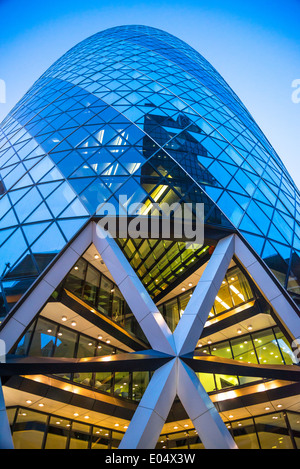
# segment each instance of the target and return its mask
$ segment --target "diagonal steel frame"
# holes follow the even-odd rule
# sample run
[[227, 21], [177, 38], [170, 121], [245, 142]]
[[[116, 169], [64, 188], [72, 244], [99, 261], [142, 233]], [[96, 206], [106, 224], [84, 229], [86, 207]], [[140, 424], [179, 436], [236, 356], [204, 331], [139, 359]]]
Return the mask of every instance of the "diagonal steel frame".
[[[272, 305], [280, 318], [288, 327], [294, 337], [300, 337], [300, 321], [291, 305], [287, 308], [289, 314], [280, 312], [280, 307], [287, 302], [270, 276], [237, 235], [231, 235], [219, 241], [189, 302], [173, 334], [171, 332], [164, 319], [115, 241], [106, 234], [95, 222], [91, 222], [79, 236], [71, 244], [63, 255], [46, 274], [33, 292], [33, 296], [37, 299], [33, 306], [30, 302], [30, 293], [25, 299], [25, 308], [23, 302], [12, 317], [17, 330], [3, 337], [9, 338], [12, 345], [13, 339], [37, 312], [41, 304], [45, 302], [59, 282], [88, 246], [93, 243], [101, 256], [146, 336], [154, 352], [151, 358], [153, 362], [151, 366], [156, 370], [139, 405], [119, 448], [131, 448], [154, 447], [160, 432], [177, 393], [192, 420], [205, 446], [213, 448], [235, 448], [236, 446], [230, 434], [192, 368], [197, 369], [201, 360], [193, 359], [189, 355], [193, 353], [221, 284], [232, 258], [235, 254], [256, 283], [260, 284], [261, 278], [266, 281], [260, 286], [263, 294]], [[87, 358], [85, 365], [81, 362], [71, 363], [67, 366], [105, 366], [110, 369], [132, 363], [128, 366], [144, 366], [152, 353], [146, 358], [138, 354], [133, 360], [128, 361], [128, 357], [114, 360], [94, 362]], [[250, 374], [262, 368], [247, 367], [243, 364]], [[211, 364], [216, 367], [226, 365], [214, 359]], [[226, 363], [237, 370], [237, 363]], [[138, 357], [142, 360], [141, 365], [137, 365]], [[264, 372], [271, 372], [265, 366]], [[275, 374], [281, 370], [272, 369]], [[286, 376], [293, 370], [286, 370]], [[201, 365], [207, 365], [203, 359]]]

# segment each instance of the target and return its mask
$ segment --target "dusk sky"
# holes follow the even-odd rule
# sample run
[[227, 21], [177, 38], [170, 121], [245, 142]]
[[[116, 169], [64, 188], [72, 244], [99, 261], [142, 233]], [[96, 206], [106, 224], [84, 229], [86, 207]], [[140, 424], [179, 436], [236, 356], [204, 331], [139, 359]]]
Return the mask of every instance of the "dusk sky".
[[211, 63], [240, 97], [277, 152], [296, 183], [300, 188], [300, 103], [293, 102], [292, 95], [295, 90], [292, 86], [293, 81], [298, 80], [300, 89], [300, 0], [273, 1], [269, 0], [215, 0], [205, 1], [154, 0], [144, 1], [106, 0], [55, 0], [44, 2], [33, 0], [0, 0], [0, 79], [6, 83], [6, 103], [0, 103], [0, 121], [47, 68], [70, 48], [88, 36], [110, 27], [126, 24], [142, 24], [162, 29], [180, 38], [193, 47]]

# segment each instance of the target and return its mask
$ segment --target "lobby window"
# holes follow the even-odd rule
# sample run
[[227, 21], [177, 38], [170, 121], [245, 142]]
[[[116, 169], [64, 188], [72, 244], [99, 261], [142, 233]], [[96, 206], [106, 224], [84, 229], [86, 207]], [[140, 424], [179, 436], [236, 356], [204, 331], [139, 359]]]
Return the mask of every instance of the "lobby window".
[[91, 427], [88, 425], [82, 424], [77, 422], [73, 422], [72, 424], [70, 440], [69, 447], [69, 449], [88, 449], [90, 438]]
[[44, 414], [33, 412], [27, 409], [20, 408], [17, 412], [17, 417], [16, 421], [14, 425], [13, 434], [13, 441], [15, 449], [41, 449], [46, 431], [47, 425], [48, 416]]
[[[53, 354], [57, 331], [57, 326], [51, 322], [43, 318], [39, 318], [36, 324], [30, 346], [29, 353], [30, 356], [34, 356], [51, 357]], [[28, 340], [28, 336], [31, 329], [23, 336]]]
[[97, 309], [101, 312], [110, 317], [111, 316], [112, 296], [114, 285], [111, 281], [106, 278], [107, 277], [102, 276], [98, 298]]
[[84, 259], [80, 258], [73, 267], [67, 276], [65, 282], [64, 287], [68, 290], [75, 294], [77, 296], [82, 297], [82, 290], [84, 285], [84, 281], [86, 273], [87, 267], [87, 263]]
[[240, 421], [232, 422], [231, 426], [234, 439], [239, 449], [259, 449], [259, 445], [257, 436], [253, 419], [246, 419]]
[[145, 392], [149, 382], [149, 372], [133, 372], [132, 375], [132, 400], [139, 401], [140, 401], [144, 393]]
[[258, 332], [252, 335], [258, 358], [260, 364], [280, 364], [284, 363], [277, 341], [275, 337], [272, 328], [267, 330]]
[[293, 449], [292, 441], [289, 435], [285, 418], [283, 413], [277, 413], [275, 414], [270, 414], [258, 417], [254, 419], [260, 443], [261, 449]]
[[58, 417], [52, 416], [49, 422], [46, 440], [45, 449], [66, 449], [70, 430], [70, 420], [62, 419]]
[[99, 288], [100, 280], [100, 274], [98, 270], [94, 268], [90, 265], [88, 265], [87, 270], [84, 286], [83, 295], [83, 299], [94, 305], [95, 305], [97, 294]]
[[163, 312], [166, 321], [171, 331], [174, 331], [177, 324], [178, 324], [179, 318], [179, 308], [178, 301], [177, 297], [169, 301], [164, 304], [164, 314]]
[[131, 381], [129, 372], [117, 372], [113, 375], [115, 376], [114, 381], [114, 395], [115, 395], [119, 397], [128, 398], [130, 393]]
[[94, 426], [93, 429], [92, 438], [91, 449], [109, 449], [110, 445], [110, 431], [107, 430], [99, 427]]

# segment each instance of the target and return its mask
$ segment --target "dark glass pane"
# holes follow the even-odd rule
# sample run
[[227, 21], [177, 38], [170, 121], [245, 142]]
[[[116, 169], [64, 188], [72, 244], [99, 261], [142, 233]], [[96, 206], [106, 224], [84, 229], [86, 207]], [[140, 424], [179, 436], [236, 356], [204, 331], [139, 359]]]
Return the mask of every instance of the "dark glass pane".
[[19, 409], [16, 422], [14, 426], [13, 441], [15, 449], [41, 449], [46, 429], [47, 415], [36, 412], [31, 411], [27, 409]]
[[102, 276], [101, 281], [100, 289], [97, 301], [98, 301], [97, 305], [97, 309], [101, 312], [110, 317], [111, 316], [112, 298], [112, 291], [114, 287], [113, 283], [106, 278], [107, 277]]
[[290, 438], [283, 413], [277, 413], [275, 414], [270, 414], [263, 416], [255, 418], [255, 422], [260, 443], [262, 449], [293, 449], [292, 443]]
[[74, 421], [72, 425], [71, 436], [69, 445], [69, 449], [87, 449], [89, 444], [90, 438], [90, 433], [91, 427], [87, 425], [82, 424], [75, 422]]
[[70, 358], [74, 357], [76, 344], [78, 335], [77, 333], [69, 330], [61, 326], [57, 335], [57, 340], [55, 346], [54, 356], [57, 357], [70, 357]]
[[100, 428], [101, 427], [93, 427], [92, 441], [91, 448], [92, 449], [108, 449], [110, 445], [110, 433], [108, 430]]
[[122, 294], [117, 286], [114, 286], [113, 290], [112, 311], [112, 320], [121, 325], [123, 325], [124, 321], [124, 299]]
[[70, 425], [70, 421], [56, 417], [51, 417], [50, 419], [45, 446], [45, 449], [65, 449], [67, 444], [67, 440], [69, 435]]
[[39, 318], [34, 332], [30, 347], [29, 354], [31, 356], [41, 356], [50, 357], [53, 355], [53, 351], [56, 337], [57, 330], [57, 326], [49, 321], [43, 318]]
[[148, 385], [149, 381], [149, 372], [133, 372], [132, 375], [132, 399], [138, 401], [140, 401]]
[[64, 287], [68, 290], [72, 292], [79, 297], [82, 297], [82, 291], [87, 267], [87, 263], [84, 259], [80, 258], [72, 269], [69, 273], [66, 279]]
[[88, 265], [85, 282], [84, 286], [83, 297], [84, 300], [95, 305], [97, 293], [99, 288], [100, 280], [100, 272], [94, 268], [90, 265]]
[[232, 422], [232, 428], [234, 439], [239, 449], [259, 449], [259, 446], [257, 437], [254, 424], [253, 419], [246, 419], [248, 420], [243, 420], [239, 422]]

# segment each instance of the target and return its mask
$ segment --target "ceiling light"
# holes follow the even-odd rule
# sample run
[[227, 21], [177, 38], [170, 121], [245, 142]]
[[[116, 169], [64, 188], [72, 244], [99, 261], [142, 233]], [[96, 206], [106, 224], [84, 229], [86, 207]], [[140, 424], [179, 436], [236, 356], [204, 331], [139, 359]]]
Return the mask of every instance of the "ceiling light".
[[40, 407], [44, 407], [44, 404], [43, 403], [39, 403], [38, 406]]
[[61, 320], [64, 322], [67, 321], [67, 317], [66, 316], [62, 316]]
[[87, 416], [84, 416], [85, 419], [89, 419], [89, 416], [85, 415]]
[[270, 410], [270, 407], [265, 407], [265, 410]]
[[72, 321], [71, 324], [71, 326], [75, 327], [77, 324], [75, 321]]
[[53, 331], [50, 329], [48, 329], [47, 332], [50, 333]]
[[251, 325], [250, 324], [247, 328], [249, 331], [253, 329]]
[[102, 336], [100, 334], [98, 337], [99, 340], [102, 340]]
[[76, 417], [80, 415], [77, 413], [72, 414]]
[[79, 268], [80, 267], [76, 266], [75, 265], [74, 270], [78, 270]]
[[109, 344], [110, 342], [110, 340], [106, 340], [106, 343]]
[[33, 402], [30, 400], [26, 400], [27, 405], [28, 404], [31, 404]]
[[183, 288], [180, 290], [185, 291], [185, 287], [181, 287]]
[[188, 285], [189, 287], [193, 287], [191, 286], [194, 284], [190, 283]]
[[99, 257], [98, 253], [97, 255], [96, 253], [94, 256], [95, 259], [98, 259]]
[[279, 408], [283, 406], [280, 404], [277, 405], [278, 409]]

